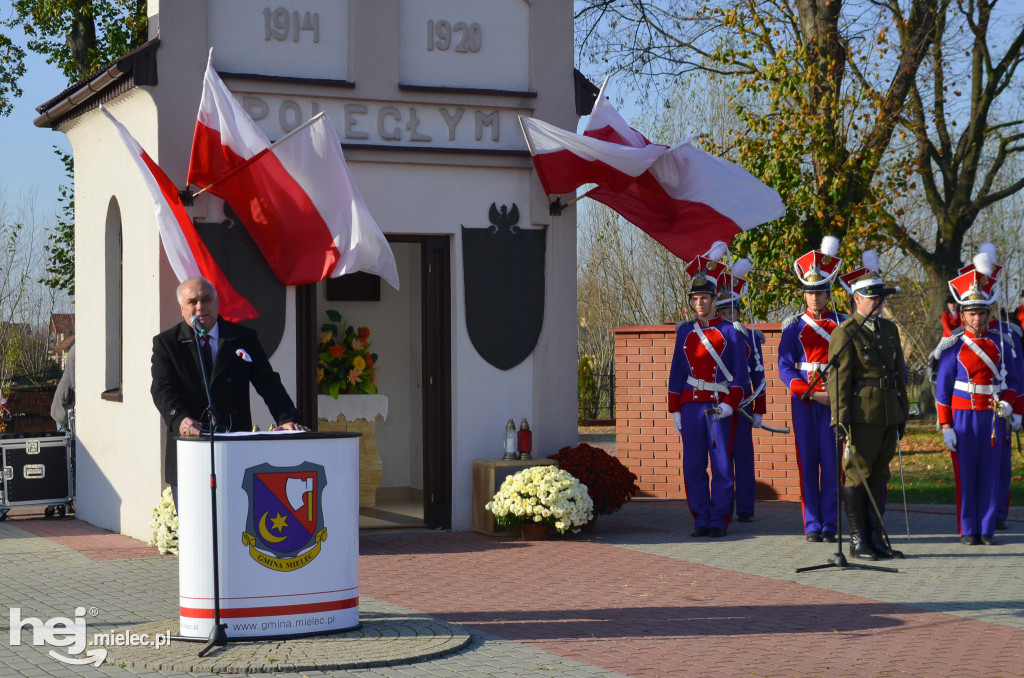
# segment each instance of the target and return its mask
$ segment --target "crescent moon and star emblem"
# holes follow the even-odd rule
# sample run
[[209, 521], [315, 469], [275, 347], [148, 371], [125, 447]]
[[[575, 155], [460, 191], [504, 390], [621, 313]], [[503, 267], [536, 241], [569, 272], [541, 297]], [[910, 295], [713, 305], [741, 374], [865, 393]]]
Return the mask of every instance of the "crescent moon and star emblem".
[[[261, 537], [268, 542], [273, 543], [278, 543], [285, 540], [287, 536], [275, 536], [266, 528], [266, 521], [269, 511], [266, 511], [262, 516], [259, 522], [259, 529]], [[279, 534], [287, 525], [286, 518], [278, 512], [275, 518], [272, 519], [272, 529], [278, 530]]]
[[322, 500], [323, 490], [328, 481], [322, 465], [306, 462], [295, 466], [282, 468], [265, 463], [246, 469], [241, 486], [248, 496], [248, 511], [245, 529], [242, 534], [242, 544], [251, 558], [264, 567], [281, 572], [291, 572], [299, 569], [316, 559], [327, 536]]

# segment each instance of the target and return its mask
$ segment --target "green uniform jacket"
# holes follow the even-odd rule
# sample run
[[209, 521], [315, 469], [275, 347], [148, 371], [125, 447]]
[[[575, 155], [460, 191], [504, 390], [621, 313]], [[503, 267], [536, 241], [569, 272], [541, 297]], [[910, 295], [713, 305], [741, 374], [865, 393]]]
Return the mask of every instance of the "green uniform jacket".
[[[903, 424], [908, 419], [909, 404], [906, 387], [906, 369], [898, 330], [895, 324], [885, 318], [873, 319], [873, 329], [866, 324], [853, 338], [852, 343], [839, 357], [838, 362], [829, 372], [827, 386], [831, 404], [831, 425], [871, 424], [886, 426]], [[829, 344], [830, 361], [846, 343], [864, 317], [855, 312], [832, 332]], [[877, 383], [882, 379], [888, 380], [885, 389]]]

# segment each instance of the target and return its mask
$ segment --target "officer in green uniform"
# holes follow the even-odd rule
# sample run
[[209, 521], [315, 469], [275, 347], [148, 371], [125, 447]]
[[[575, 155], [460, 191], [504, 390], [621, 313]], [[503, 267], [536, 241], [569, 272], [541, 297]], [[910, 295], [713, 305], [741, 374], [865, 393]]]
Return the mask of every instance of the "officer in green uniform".
[[[852, 336], [852, 342], [838, 357], [829, 375], [827, 386], [831, 402], [831, 422], [846, 447], [843, 462], [845, 482], [842, 492], [850, 533], [851, 557], [868, 560], [903, 556], [886, 542], [880, 517], [870, 503], [867, 493], [871, 493], [879, 510], [884, 511], [885, 489], [890, 476], [889, 465], [897, 450], [898, 436], [902, 436], [908, 416], [905, 363], [898, 330], [894, 323], [880, 316], [885, 297], [900, 290], [885, 287], [883, 281], [869, 264], [869, 270], [851, 285], [855, 313], [832, 332], [829, 345], [830, 362]], [[861, 323], [863, 327], [854, 335], [855, 328]], [[874, 259], [865, 257], [865, 264]], [[854, 463], [854, 458], [859, 465], [860, 473]]]

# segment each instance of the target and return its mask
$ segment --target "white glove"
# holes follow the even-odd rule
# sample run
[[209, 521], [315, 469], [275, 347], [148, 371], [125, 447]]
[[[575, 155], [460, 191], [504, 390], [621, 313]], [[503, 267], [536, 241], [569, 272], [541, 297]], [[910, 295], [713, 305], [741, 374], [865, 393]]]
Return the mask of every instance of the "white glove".
[[955, 452], [957, 448], [957, 437], [955, 431], [951, 428], [947, 429], [943, 428], [942, 433], [944, 442], [947, 448]]
[[752, 426], [755, 428], [761, 428], [763, 416], [755, 412], [752, 416], [753, 421], [752, 422]]
[[1022, 414], [1013, 414], [1012, 419], [1012, 430], [1015, 432], [1019, 432], [1022, 428]]
[[675, 411], [673, 414], [675, 428], [681, 433], [682, 422], [681, 419], [681, 411]]
[[717, 406], [720, 412], [719, 416], [719, 420], [725, 419], [732, 415], [734, 412], [733, 408], [729, 405], [725, 403], [721, 403]]

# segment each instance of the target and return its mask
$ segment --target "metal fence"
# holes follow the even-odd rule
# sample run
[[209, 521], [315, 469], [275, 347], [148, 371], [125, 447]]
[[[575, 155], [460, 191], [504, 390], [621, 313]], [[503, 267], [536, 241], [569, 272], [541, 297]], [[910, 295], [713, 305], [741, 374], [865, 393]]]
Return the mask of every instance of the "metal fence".
[[593, 379], [593, 389], [581, 384], [579, 390], [580, 396], [578, 417], [580, 422], [594, 422], [613, 421], [615, 417], [615, 378], [614, 369], [606, 369], [592, 375]]

